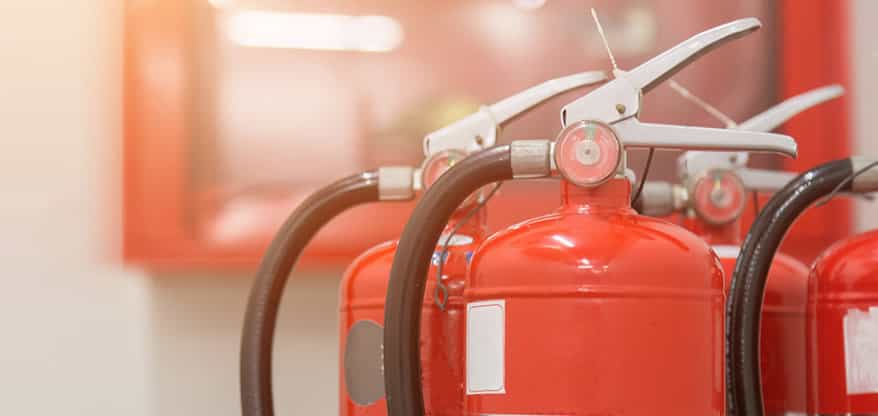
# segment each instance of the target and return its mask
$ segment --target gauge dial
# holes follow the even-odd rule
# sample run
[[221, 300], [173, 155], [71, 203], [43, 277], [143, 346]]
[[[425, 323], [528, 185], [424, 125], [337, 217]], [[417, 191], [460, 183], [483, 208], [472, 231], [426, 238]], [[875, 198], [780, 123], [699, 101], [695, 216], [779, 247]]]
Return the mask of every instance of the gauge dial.
[[709, 170], [695, 182], [693, 193], [695, 210], [699, 217], [712, 225], [723, 225], [734, 221], [741, 215], [747, 200], [746, 190], [740, 178], [731, 171], [723, 170]]
[[611, 127], [603, 123], [592, 121], [580, 121], [565, 128], [560, 134], [556, 143], [555, 152], [555, 161], [558, 169], [564, 178], [577, 185], [587, 187], [593, 187], [605, 182], [615, 175], [621, 161], [621, 145], [617, 136]]
[[[447, 171], [469, 155], [466, 152], [458, 150], [444, 150], [426, 159], [422, 165], [421, 172], [422, 189], [426, 190], [431, 186]], [[461, 203], [459, 208], [467, 207], [478, 201], [480, 196], [484, 194], [484, 187], [468, 197]]]
[[445, 150], [429, 157], [423, 164], [421, 176], [423, 189], [429, 188], [443, 174], [449, 169], [467, 156], [465, 152], [457, 150]]

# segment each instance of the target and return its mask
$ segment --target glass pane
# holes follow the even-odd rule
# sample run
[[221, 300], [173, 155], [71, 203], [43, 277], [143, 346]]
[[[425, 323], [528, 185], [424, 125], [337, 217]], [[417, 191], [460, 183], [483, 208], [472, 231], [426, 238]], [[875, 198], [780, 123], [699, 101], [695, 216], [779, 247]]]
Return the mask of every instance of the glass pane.
[[[756, 16], [766, 24], [762, 31], [720, 48], [679, 73], [676, 80], [738, 121], [774, 102], [775, 21], [771, 1], [708, 2], [697, 0], [611, 0], [588, 2], [530, 0], [494, 0], [411, 2], [391, 1], [195, 0], [199, 31], [195, 44], [197, 87], [194, 100], [198, 149], [193, 149], [195, 183], [218, 191], [226, 203], [247, 205], [248, 200], [274, 195], [292, 205], [318, 186], [347, 174], [384, 164], [418, 164], [422, 159], [422, 136], [480, 107], [548, 79], [586, 70], [611, 69], [610, 62], [591, 17], [589, 5], [597, 8], [619, 67], [629, 69], [695, 33], [736, 18]], [[665, 83], [645, 97], [641, 120], [717, 127], [723, 125], [674, 93]], [[505, 127], [500, 140], [553, 137], [559, 130], [559, 108], [583, 92], [576, 92], [555, 99]], [[672, 178], [674, 152], [658, 152], [649, 178]], [[628, 161], [639, 177], [645, 154], [637, 151]], [[503, 192], [540, 187], [556, 188], [545, 184], [515, 184]], [[246, 221], [232, 220], [232, 229]]]

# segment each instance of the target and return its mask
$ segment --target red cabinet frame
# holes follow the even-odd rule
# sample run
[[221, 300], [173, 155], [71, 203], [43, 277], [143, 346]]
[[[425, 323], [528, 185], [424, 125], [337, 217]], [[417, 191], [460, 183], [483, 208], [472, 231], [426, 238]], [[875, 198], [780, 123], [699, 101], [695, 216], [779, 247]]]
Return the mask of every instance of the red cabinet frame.
[[[212, 221], [212, 212], [190, 190], [190, 153], [193, 149], [190, 106], [194, 61], [192, 54], [192, 8], [189, 3], [172, 0], [155, 0], [151, 2], [129, 1], [126, 8], [124, 54], [124, 258], [126, 262], [161, 270], [200, 269], [249, 269], [256, 265], [270, 238], [268, 233], [255, 240], [224, 244], [205, 239], [198, 232], [200, 221]], [[765, 22], [780, 25], [779, 97], [787, 97], [834, 81], [849, 86], [848, 1], [807, 2], [785, 0], [779, 3], [778, 22]], [[362, 210], [345, 214], [331, 226], [335, 229], [317, 235], [303, 262], [312, 265], [341, 265], [367, 246], [399, 233], [411, 203], [382, 205], [379, 212]], [[849, 99], [844, 98], [797, 118], [788, 124], [786, 131], [798, 139], [802, 150], [798, 159], [785, 164], [790, 170], [802, 170], [823, 161], [847, 156], [850, 152]], [[787, 244], [786, 250], [803, 258], [811, 259], [830, 243], [850, 233], [852, 208], [849, 202], [840, 200], [808, 213], [795, 228], [796, 245]], [[352, 240], [344, 230], [358, 230]]]

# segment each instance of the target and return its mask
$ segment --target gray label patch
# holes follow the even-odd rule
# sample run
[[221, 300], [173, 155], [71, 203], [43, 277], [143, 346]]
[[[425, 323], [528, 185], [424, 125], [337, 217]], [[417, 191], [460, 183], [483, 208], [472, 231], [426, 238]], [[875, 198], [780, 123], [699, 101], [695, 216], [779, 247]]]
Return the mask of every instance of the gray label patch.
[[867, 312], [857, 309], [849, 309], [843, 319], [843, 327], [845, 351], [846, 387], [849, 395], [878, 393], [878, 346], [878, 307], [870, 307]]
[[344, 373], [345, 383], [349, 396], [354, 403], [365, 406], [372, 404], [385, 396], [383, 375], [382, 356], [383, 328], [375, 322], [366, 320], [360, 320], [355, 323], [348, 332], [345, 345], [344, 360]]

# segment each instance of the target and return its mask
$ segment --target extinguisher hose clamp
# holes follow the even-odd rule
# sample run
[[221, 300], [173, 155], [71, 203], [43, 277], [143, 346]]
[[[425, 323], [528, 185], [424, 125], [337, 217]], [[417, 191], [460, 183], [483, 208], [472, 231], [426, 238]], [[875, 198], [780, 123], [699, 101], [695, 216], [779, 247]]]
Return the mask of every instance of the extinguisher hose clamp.
[[817, 200], [835, 191], [839, 185], [847, 181], [841, 190], [848, 191], [852, 188], [849, 179], [854, 172], [851, 159], [844, 159], [823, 164], [800, 175], [776, 193], [758, 215], [750, 229], [737, 259], [726, 308], [726, 366], [728, 401], [727, 414], [739, 416], [764, 416], [759, 363], [759, 337], [761, 312], [767, 274], [777, 249], [786, 233], [798, 216]]
[[510, 144], [511, 162], [512, 169], [516, 179], [533, 178], [545, 177], [551, 174], [553, 158], [552, 153], [553, 143], [546, 140], [517, 140]]
[[384, 369], [386, 400], [389, 416], [421, 416], [425, 414], [422, 390], [420, 351], [420, 318], [430, 260], [444, 227], [453, 213], [468, 196], [486, 184], [513, 179], [512, 146], [504, 145], [491, 148], [465, 158], [441, 176], [423, 195], [405, 227], [395, 254], [390, 275], [385, 306], [384, 357]]
[[240, 359], [241, 403], [243, 416], [274, 416], [272, 385], [272, 349], [278, 312], [283, 291], [289, 276], [303, 249], [322, 226], [340, 213], [356, 205], [380, 200], [380, 176], [378, 171], [367, 171], [338, 181], [314, 193], [293, 212], [279, 230], [263, 258], [249, 296], [242, 335]]

